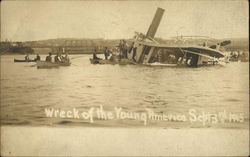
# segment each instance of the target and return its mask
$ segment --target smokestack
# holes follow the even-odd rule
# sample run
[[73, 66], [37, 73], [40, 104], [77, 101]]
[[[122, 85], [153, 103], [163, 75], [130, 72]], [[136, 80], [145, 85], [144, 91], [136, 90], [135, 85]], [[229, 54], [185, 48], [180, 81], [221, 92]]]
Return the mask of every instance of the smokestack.
[[157, 8], [157, 10], [150, 26], [146, 35], [147, 38], [151, 38], [153, 39], [155, 35], [161, 20], [165, 10], [161, 8]]

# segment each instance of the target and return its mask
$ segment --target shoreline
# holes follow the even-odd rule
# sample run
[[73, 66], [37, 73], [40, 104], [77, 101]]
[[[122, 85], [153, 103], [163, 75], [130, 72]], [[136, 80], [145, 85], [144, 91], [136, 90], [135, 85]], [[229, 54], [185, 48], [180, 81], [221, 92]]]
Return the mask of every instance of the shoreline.
[[[20, 55], [24, 56], [27, 54], [13, 53], [0, 53], [0, 56], [7, 55]], [[68, 55], [90, 55], [94, 53], [92, 53], [68, 53]], [[34, 53], [30, 54], [29, 52], [29, 55], [37, 55], [35, 54], [44, 55], [48, 55], [48, 53]], [[55, 55], [57, 53], [52, 53], [52, 55]], [[95, 53], [98, 54], [104, 54], [102, 53]], [[63, 52], [62, 54], [64, 54]]]

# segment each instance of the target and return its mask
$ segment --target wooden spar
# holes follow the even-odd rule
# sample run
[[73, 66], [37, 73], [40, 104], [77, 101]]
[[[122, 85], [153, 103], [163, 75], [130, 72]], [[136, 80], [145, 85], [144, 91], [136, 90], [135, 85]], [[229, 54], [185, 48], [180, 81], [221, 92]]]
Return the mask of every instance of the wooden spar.
[[159, 26], [161, 20], [164, 13], [164, 9], [160, 8], [157, 8], [157, 10], [150, 26], [146, 35], [147, 38], [151, 38], [153, 39]]
[[[164, 9], [160, 8], [157, 8], [157, 10], [150, 26], [147, 32], [146, 37], [146, 38], [153, 39], [159, 26], [161, 20], [164, 13]], [[141, 45], [139, 47], [138, 45], [136, 57], [136, 62], [139, 63], [145, 62], [144, 59], [145, 56], [148, 55], [147, 57], [148, 59], [147, 58], [148, 62], [152, 56], [151, 55], [155, 53], [150, 53], [149, 55], [149, 53], [151, 49], [151, 46]]]

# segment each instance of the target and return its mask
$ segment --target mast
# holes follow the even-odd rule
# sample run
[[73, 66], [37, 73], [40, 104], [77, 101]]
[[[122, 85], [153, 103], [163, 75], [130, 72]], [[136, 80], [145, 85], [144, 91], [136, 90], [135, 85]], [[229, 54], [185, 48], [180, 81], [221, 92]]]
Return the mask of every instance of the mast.
[[[157, 8], [157, 10], [153, 19], [150, 25], [146, 35], [146, 40], [147, 38], [153, 40], [154, 37], [161, 21], [163, 15], [165, 10], [161, 8]], [[156, 49], [152, 49], [151, 51], [151, 47], [147, 46], [142, 46], [142, 45], [137, 48], [138, 51], [136, 55], [136, 62], [139, 63], [145, 62], [149, 62], [152, 56], [156, 55], [156, 54], [158, 50]], [[144, 57], [147, 56], [146, 58]]]
[[146, 36], [147, 38], [151, 38], [153, 39], [155, 35], [160, 23], [165, 10], [161, 8], [157, 8], [157, 10], [150, 26], [147, 32]]

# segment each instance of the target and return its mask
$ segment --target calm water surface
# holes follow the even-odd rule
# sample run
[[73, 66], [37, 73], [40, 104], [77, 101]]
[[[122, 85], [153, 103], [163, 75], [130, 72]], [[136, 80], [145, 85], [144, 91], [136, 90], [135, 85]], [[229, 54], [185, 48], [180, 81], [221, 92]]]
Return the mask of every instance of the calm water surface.
[[[3, 55], [1, 58], [1, 120], [3, 125], [26, 125], [35, 126], [39, 125], [66, 126], [79, 126], [132, 127], [163, 127], [167, 128], [198, 127], [205, 128], [209, 127], [220, 128], [247, 128], [249, 123], [249, 63], [231, 63], [224, 66], [205, 67], [195, 68], [182, 68], [154, 67], [131, 65], [92, 65], [89, 61], [89, 55], [72, 55], [72, 65], [68, 67], [61, 67], [53, 69], [38, 69], [33, 65], [36, 63], [13, 63], [14, 58], [21, 59], [25, 56], [17, 55]], [[195, 123], [188, 121], [184, 122], [168, 121], [150, 121], [144, 126], [142, 121], [129, 119], [123, 120], [118, 119], [106, 120], [100, 120], [96, 118], [94, 123], [89, 123], [89, 120], [66, 118], [52, 118], [46, 117], [45, 110], [49, 108], [59, 109], [67, 111], [74, 108], [80, 111], [87, 111], [92, 107], [99, 108], [102, 104], [104, 111], [114, 111], [114, 107], [121, 107], [125, 111], [135, 113], [141, 113], [146, 112], [146, 108], [150, 109], [159, 114], [188, 115], [188, 111], [191, 109], [197, 110], [197, 114], [202, 112], [217, 114], [224, 111], [228, 114], [232, 113], [244, 116], [244, 122], [207, 123], [206, 126], [199, 122]], [[43, 60], [46, 56], [41, 56]]]

